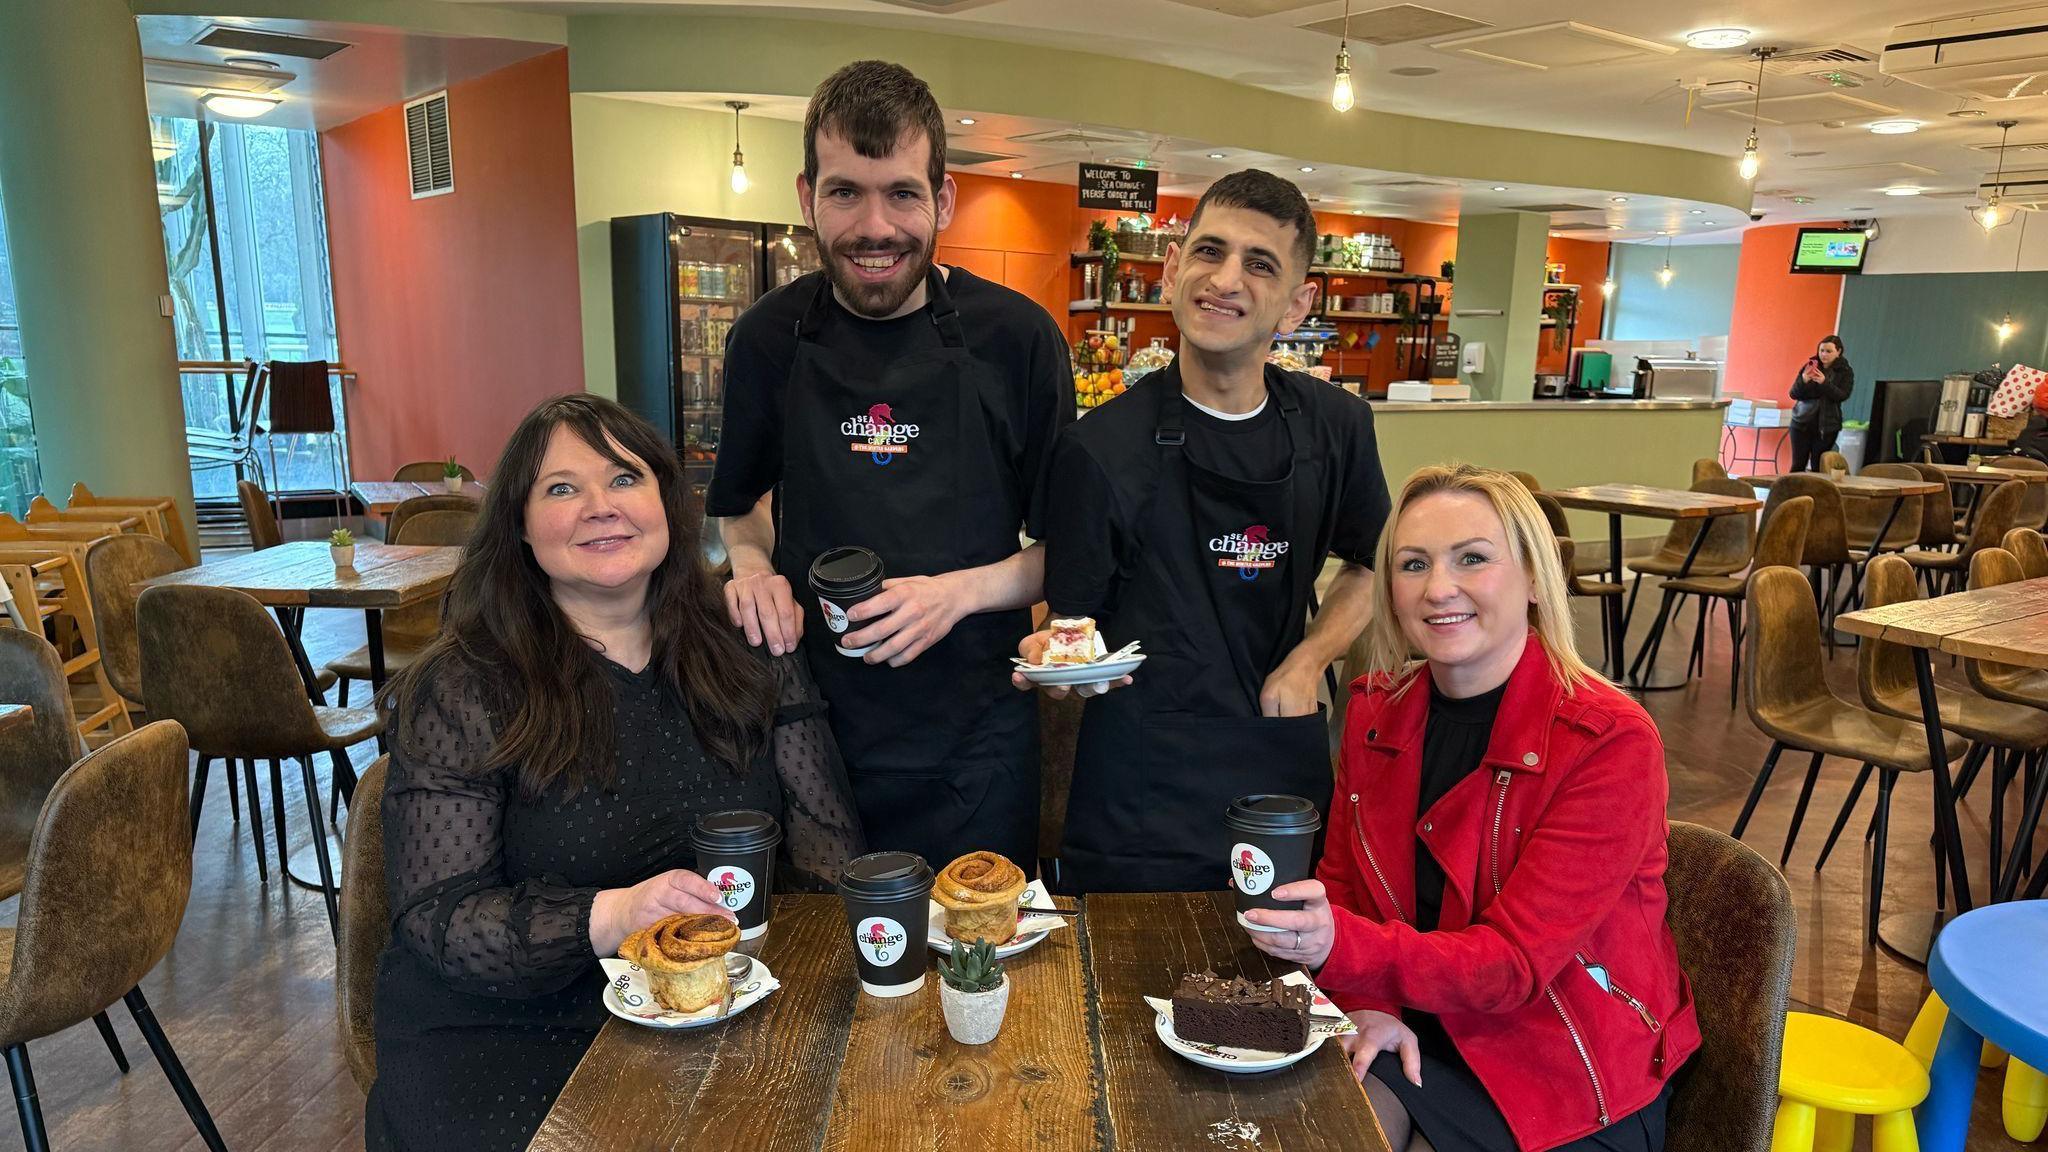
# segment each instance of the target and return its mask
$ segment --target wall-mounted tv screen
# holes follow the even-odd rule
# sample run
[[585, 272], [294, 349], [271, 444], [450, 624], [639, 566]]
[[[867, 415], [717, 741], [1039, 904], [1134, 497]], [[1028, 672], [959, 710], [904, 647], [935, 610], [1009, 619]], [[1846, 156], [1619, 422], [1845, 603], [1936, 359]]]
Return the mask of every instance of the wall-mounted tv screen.
[[1790, 269], [1792, 273], [1844, 274], [1861, 272], [1870, 241], [1862, 230], [1803, 228], [1798, 232]]

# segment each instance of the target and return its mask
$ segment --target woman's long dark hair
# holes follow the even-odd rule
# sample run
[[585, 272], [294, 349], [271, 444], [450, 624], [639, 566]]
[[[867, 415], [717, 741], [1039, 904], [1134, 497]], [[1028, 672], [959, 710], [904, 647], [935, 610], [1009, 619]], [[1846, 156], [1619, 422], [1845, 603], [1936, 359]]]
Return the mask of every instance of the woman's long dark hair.
[[648, 422], [611, 400], [574, 393], [545, 401], [520, 421], [491, 475], [477, 524], [450, 583], [441, 633], [413, 664], [387, 685], [386, 707], [408, 710], [432, 706], [433, 692], [452, 675], [478, 685], [497, 737], [479, 772], [517, 764], [522, 793], [534, 798], [557, 783], [569, 794], [587, 784], [608, 785], [616, 773], [612, 684], [598, 657], [553, 601], [547, 576], [524, 541], [526, 504], [553, 432], [565, 428], [614, 464], [638, 471], [621, 449], [644, 462], [659, 491], [668, 526], [669, 550], [650, 578], [647, 608], [653, 633], [652, 662], [685, 707], [704, 750], [737, 770], [745, 770], [765, 741], [776, 698], [771, 671], [730, 624], [721, 591], [700, 553], [701, 518], [692, 507], [676, 452]]

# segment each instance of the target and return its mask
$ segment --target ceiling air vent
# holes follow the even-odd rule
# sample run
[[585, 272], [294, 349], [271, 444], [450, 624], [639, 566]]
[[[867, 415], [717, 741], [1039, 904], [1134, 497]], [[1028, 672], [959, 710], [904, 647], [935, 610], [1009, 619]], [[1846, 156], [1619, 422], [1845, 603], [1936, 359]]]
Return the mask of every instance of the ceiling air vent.
[[349, 47], [349, 43], [226, 25], [211, 25], [193, 43], [237, 53], [247, 53], [265, 56], [287, 56], [315, 60], [323, 60]]
[[454, 191], [447, 94], [443, 91], [408, 102], [404, 106], [412, 198], [416, 199], [448, 193]]
[[[1382, 46], [1450, 36], [1492, 26], [1484, 22], [1411, 4], [1402, 4], [1353, 14], [1349, 18], [1349, 38], [1355, 42]], [[1303, 25], [1301, 29], [1336, 36], [1345, 36], [1346, 20], [1341, 16]]]
[[1550, 214], [1552, 215], [1573, 213], [1600, 212], [1599, 208], [1587, 205], [1564, 203], [1514, 205], [1503, 210]]
[[950, 147], [945, 152], [946, 163], [950, 167], [968, 167], [1001, 161], [1016, 160], [1017, 156]]
[[1850, 69], [1857, 65], [1874, 63], [1876, 58], [1875, 54], [1844, 44], [1834, 44], [1799, 49], [1778, 51], [1765, 63], [1767, 73], [1819, 75], [1835, 69]]

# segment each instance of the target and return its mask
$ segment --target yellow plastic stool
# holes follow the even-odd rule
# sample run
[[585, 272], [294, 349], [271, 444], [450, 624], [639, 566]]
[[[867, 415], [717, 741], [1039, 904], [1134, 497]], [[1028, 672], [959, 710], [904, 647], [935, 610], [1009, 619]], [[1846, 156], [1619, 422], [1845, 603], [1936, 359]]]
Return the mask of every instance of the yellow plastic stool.
[[[2002, 1104], [2005, 1130], [2010, 1137], [2022, 1143], [2033, 1142], [2048, 1126], [2048, 1076], [2018, 1060], [2011, 1060], [2006, 1067]], [[1909, 1052], [1925, 1067], [1931, 1066], [1934, 1050], [1949, 1013], [1938, 993], [1930, 993], [1904, 1041]], [[1991, 1068], [2006, 1060], [2006, 1054], [1986, 1040], [1980, 1055], [1980, 1067]]]
[[1842, 1020], [1793, 1011], [1787, 1015], [1780, 1072], [1780, 1103], [1774, 1126], [1771, 1152], [1849, 1152], [1855, 1115], [1873, 1115], [1873, 1152], [1919, 1152], [1912, 1110], [1926, 1096], [1929, 1086], [1927, 1071], [1904, 1046], [1873, 1031]]

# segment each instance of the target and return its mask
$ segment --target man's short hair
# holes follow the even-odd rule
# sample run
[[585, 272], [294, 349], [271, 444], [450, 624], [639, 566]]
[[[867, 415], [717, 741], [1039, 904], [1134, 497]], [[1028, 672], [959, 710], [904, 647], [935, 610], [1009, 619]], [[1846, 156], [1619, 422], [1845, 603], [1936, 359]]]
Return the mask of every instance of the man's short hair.
[[1216, 180], [1202, 195], [1190, 220], [1189, 235], [1193, 235], [1204, 210], [1212, 205], [1248, 209], [1295, 228], [1294, 251], [1304, 276], [1312, 263], [1317, 239], [1317, 224], [1306, 197], [1292, 181], [1257, 169], [1245, 169]]
[[928, 86], [903, 66], [886, 61], [866, 60], [847, 64], [822, 82], [811, 97], [804, 124], [804, 176], [814, 187], [818, 178], [817, 137], [821, 130], [849, 142], [860, 156], [880, 160], [891, 155], [906, 132], [920, 132], [931, 144], [927, 173], [935, 196], [945, 177], [946, 135], [942, 113]]

